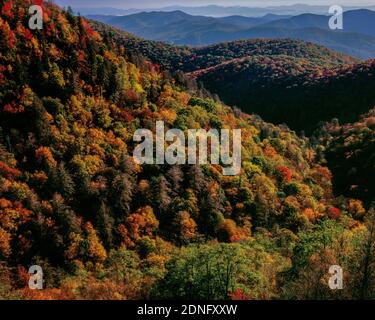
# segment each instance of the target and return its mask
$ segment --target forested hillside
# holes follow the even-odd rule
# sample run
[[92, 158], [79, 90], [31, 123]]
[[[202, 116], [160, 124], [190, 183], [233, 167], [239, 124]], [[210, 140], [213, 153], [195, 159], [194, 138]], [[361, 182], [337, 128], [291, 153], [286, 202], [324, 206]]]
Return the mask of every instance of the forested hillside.
[[141, 55], [171, 72], [187, 74], [201, 84], [212, 93], [216, 94], [227, 104], [241, 108], [244, 112], [257, 114], [268, 121], [278, 124], [285, 123], [297, 132], [304, 131], [309, 135], [317, 128], [320, 122], [329, 121], [333, 118], [338, 118], [342, 123], [352, 122], [375, 105], [375, 95], [372, 89], [375, 85], [373, 60], [362, 62], [353, 58], [314, 44], [290, 39], [278, 40], [246, 40], [219, 44], [201, 48], [178, 47], [158, 42], [143, 40], [120, 31], [95, 22], [93, 27], [128, 48], [128, 55], [134, 60]]
[[[374, 283], [367, 271], [375, 269], [372, 263], [363, 271], [363, 263], [374, 256], [374, 213], [359, 200], [333, 196], [331, 171], [320, 164], [308, 138], [301, 138], [285, 126], [276, 126], [216, 101], [202, 91], [186, 87], [158, 65], [136, 56], [107, 32], [95, 32], [87, 21], [52, 4], [44, 5], [44, 30], [32, 31], [27, 28], [29, 0], [0, 1], [0, 291], [0, 299], [146, 299], [150, 298], [239, 299], [316, 299], [373, 297]], [[156, 120], [163, 120], [169, 128], [215, 128], [242, 129], [242, 170], [239, 176], [223, 176], [219, 165], [196, 166], [138, 165], [133, 160], [133, 134], [139, 127], [154, 130]], [[345, 268], [345, 291], [331, 291], [324, 282], [329, 266], [337, 263]], [[43, 266], [46, 288], [42, 290], [27, 289], [29, 265]]]
[[303, 58], [307, 61], [323, 67], [332, 67], [359, 62], [359, 60], [349, 56], [330, 50], [325, 47], [297, 40], [285, 39], [262, 39], [244, 40], [221, 43], [204, 47], [193, 48], [185, 46], [174, 46], [163, 42], [146, 40], [134, 36], [128, 33], [95, 21], [89, 21], [93, 28], [103, 34], [117, 42], [127, 47], [129, 55], [141, 55], [154, 63], [158, 64], [164, 69], [175, 71], [191, 72], [209, 68], [234, 59], [252, 56], [273, 55], [285, 55], [297, 58]]
[[265, 120], [275, 123], [285, 123], [298, 132], [303, 131], [309, 134], [314, 130], [321, 121], [327, 121], [337, 117], [342, 123], [355, 121], [362, 114], [366, 112], [375, 105], [375, 95], [373, 89], [375, 85], [375, 60], [370, 60], [366, 62], [347, 66], [332, 68], [320, 67], [313, 62], [289, 56], [279, 55], [277, 56], [254, 56], [221, 64], [212, 68], [196, 72], [191, 74], [204, 83], [205, 88], [213, 93], [217, 93], [224, 102], [240, 107], [244, 112], [260, 114]]
[[375, 137], [374, 133], [375, 125], [375, 110], [373, 109], [367, 113], [358, 121], [354, 123], [340, 125], [337, 119], [323, 126], [317, 133], [321, 145], [327, 147], [325, 152], [327, 163], [332, 171], [334, 179], [335, 194], [343, 195], [354, 198], [362, 199], [369, 206], [375, 198], [375, 187], [374, 183], [375, 175]]

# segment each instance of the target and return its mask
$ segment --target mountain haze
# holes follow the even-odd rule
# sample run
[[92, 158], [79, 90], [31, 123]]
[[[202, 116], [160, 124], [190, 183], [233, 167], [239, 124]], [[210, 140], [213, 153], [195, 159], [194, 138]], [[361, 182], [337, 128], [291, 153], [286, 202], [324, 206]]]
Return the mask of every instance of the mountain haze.
[[181, 11], [163, 12], [144, 12], [132, 15], [122, 16], [88, 16], [89, 18], [109, 24], [135, 34], [146, 39], [163, 41], [178, 45], [200, 46], [235, 40], [261, 38], [275, 39], [290, 38], [313, 42], [356, 57], [366, 59], [375, 57], [375, 12], [368, 10], [345, 11], [344, 17], [345, 25], [343, 31], [330, 30], [328, 24], [329, 17], [311, 14], [305, 14], [293, 17], [279, 17], [271, 14], [260, 18], [249, 18], [241, 16], [231, 16], [223, 18], [217, 18], [189, 15]]
[[[200, 15], [212, 17], [223, 17], [239, 15], [246, 17], [253, 17], [257, 18], [262, 17], [268, 14], [277, 15], [295, 16], [306, 13], [324, 15], [328, 15], [329, 5], [323, 5], [317, 6], [313, 5], [296, 4], [294, 5], [274, 6], [262, 7], [228, 6], [211, 5], [201, 6], [181, 6], [177, 5], [159, 8], [155, 7], [140, 9], [125, 9], [102, 7], [73, 7], [74, 11], [83, 15], [95, 14], [118, 15], [125, 15], [143, 12], [161, 11], [165, 12], [178, 11], [182, 11], [191, 15]], [[346, 11], [363, 9], [363, 7], [357, 6], [345, 6], [342, 8]], [[375, 6], [366, 6], [365, 8], [369, 10], [375, 10]]]
[[[349, 11], [345, 12], [343, 17], [344, 27], [343, 32], [358, 33], [373, 36], [375, 36], [375, 11], [367, 10], [363, 9], [361, 10]], [[298, 16], [297, 16], [286, 19], [282, 19], [263, 24], [263, 27], [282, 28], [290, 29], [313, 28], [319, 28], [329, 30], [329, 21], [330, 17], [320, 15], [308, 14], [303, 14]]]

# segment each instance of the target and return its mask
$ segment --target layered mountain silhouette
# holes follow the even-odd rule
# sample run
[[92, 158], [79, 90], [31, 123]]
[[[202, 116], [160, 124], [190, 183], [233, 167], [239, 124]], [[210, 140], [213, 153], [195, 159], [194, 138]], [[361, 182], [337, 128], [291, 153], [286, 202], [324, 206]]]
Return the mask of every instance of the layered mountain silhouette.
[[[246, 17], [262, 17], [268, 14], [294, 16], [306, 13], [326, 15], [328, 12], [329, 5], [315, 5], [295, 4], [293, 5], [258, 7], [232, 6], [209, 5], [203, 6], [186, 6], [176, 5], [160, 8], [155, 7], [146, 9], [123, 9], [108, 7], [74, 7], [74, 11], [83, 15], [95, 14], [118, 15], [128, 15], [148, 11], [146, 12], [159, 11], [170, 12], [179, 10], [191, 15], [200, 15], [212, 17], [223, 17], [240, 15]], [[363, 9], [375, 10], [375, 6], [345, 6], [344, 11]]]
[[[364, 9], [360, 10], [348, 11], [344, 13], [344, 32], [351, 32], [360, 33], [372, 36], [375, 36], [375, 11], [367, 10]], [[312, 28], [312, 27], [330, 30], [328, 22], [330, 17], [321, 15], [307, 14], [303, 14], [287, 19], [283, 19], [275, 21], [272, 21], [263, 25], [264, 27], [283, 28], [291, 29]]]
[[290, 38], [313, 42], [356, 57], [365, 59], [375, 57], [375, 11], [362, 9], [344, 12], [344, 30], [330, 30], [328, 22], [330, 17], [322, 15], [306, 14], [290, 17], [286, 16], [268, 15], [259, 18], [239, 16], [231, 16], [219, 18], [215, 18], [204, 16], [192, 16], [181, 11], [163, 12], [145, 12], [124, 16], [93, 15], [88, 17], [125, 30], [147, 39], [164, 41], [179, 45], [202, 46], [227, 41], [256, 38]]

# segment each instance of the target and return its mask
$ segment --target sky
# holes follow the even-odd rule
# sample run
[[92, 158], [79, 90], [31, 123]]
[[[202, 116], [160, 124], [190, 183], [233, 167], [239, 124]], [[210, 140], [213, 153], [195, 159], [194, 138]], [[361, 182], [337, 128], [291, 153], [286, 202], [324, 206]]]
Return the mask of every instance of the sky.
[[77, 8], [92, 7], [108, 7], [129, 9], [134, 8], [142, 9], [143, 8], [159, 8], [172, 5], [193, 6], [200, 6], [210, 4], [215, 4], [225, 6], [234, 6], [238, 5], [252, 7], [261, 7], [279, 5], [289, 5], [297, 3], [313, 5], [328, 5], [330, 6], [335, 4], [344, 5], [360, 6], [363, 5], [375, 5], [375, 0], [56, 0], [57, 3], [63, 6], [71, 6]]

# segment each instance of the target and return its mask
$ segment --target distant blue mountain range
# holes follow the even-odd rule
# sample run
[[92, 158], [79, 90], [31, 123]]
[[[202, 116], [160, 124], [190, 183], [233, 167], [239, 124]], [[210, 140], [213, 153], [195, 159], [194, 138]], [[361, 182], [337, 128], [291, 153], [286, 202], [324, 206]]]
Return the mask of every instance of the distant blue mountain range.
[[272, 14], [268, 14], [262, 17], [246, 17], [238, 15], [216, 18], [204, 16], [193, 16], [179, 10], [170, 12], [161, 11], [145, 12], [122, 16], [108, 15], [88, 15], [87, 17], [122, 29], [146, 39], [163, 41], [179, 45], [202, 46], [221, 42], [244, 39], [259, 38], [288, 38], [304, 40], [323, 45], [329, 48], [363, 59], [375, 58], [375, 11], [362, 9], [344, 12], [344, 30], [329, 30], [329, 15], [304, 14], [296, 16], [280, 16]]
[[[296, 4], [294, 5], [272, 6], [261, 8], [254, 7], [234, 6], [227, 7], [216, 5], [211, 5], [191, 7], [181, 6], [172, 6], [160, 8], [136, 9], [123, 9], [107, 7], [99, 7], [101, 8], [93, 7], [80, 7], [73, 8], [75, 12], [85, 15], [105, 14], [106, 15], [126, 15], [144, 12], [161, 11], [167, 12], [182, 11], [191, 15], [200, 15], [214, 17], [221, 17], [237, 15], [248, 17], [262, 17], [268, 14], [294, 16], [306, 13], [318, 14], [323, 15], [327, 15], [331, 4], [323, 5], [312, 5]], [[355, 10], [363, 8], [373, 10], [375, 10], [375, 5], [373, 6], [364, 7], [344, 6], [345, 11]], [[58, 2], [60, 0], [54, 0]]]

